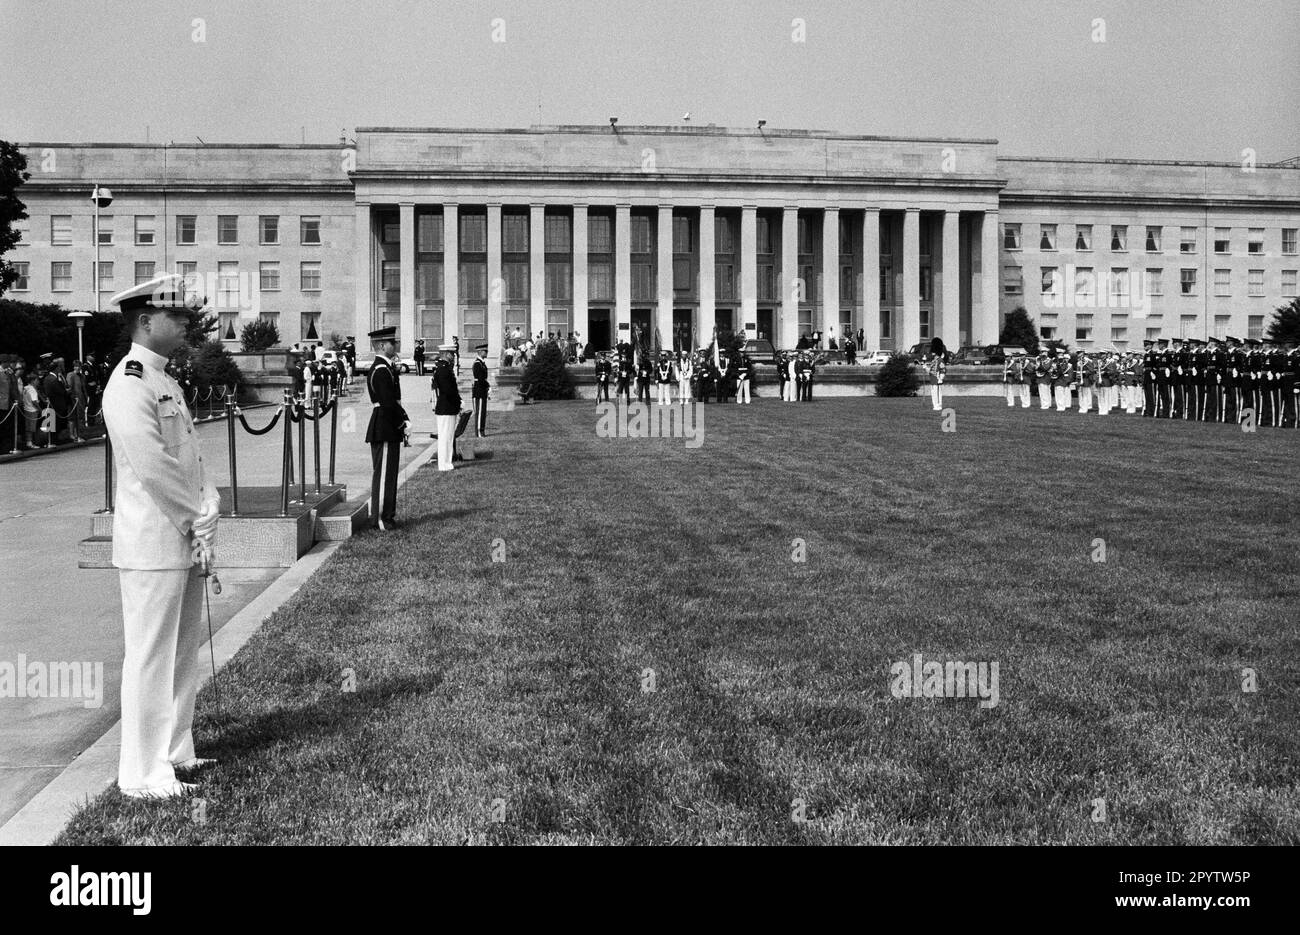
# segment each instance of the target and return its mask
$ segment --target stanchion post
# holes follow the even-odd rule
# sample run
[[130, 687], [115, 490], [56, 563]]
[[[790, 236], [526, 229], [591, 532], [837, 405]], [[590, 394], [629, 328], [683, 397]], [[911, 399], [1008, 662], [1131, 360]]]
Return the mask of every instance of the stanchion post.
[[288, 516], [289, 496], [289, 486], [291, 474], [292, 439], [291, 440], [292, 422], [290, 415], [290, 392], [285, 389], [283, 401], [284, 430], [282, 460], [281, 497], [281, 517]]
[[319, 497], [321, 493], [321, 458], [320, 435], [320, 398], [314, 396], [312, 402], [313, 429], [315, 494]]
[[329, 460], [329, 483], [332, 488], [335, 484], [336, 438], [337, 432], [337, 416], [338, 412], [337, 397], [334, 398], [334, 404], [331, 408], [331, 426]]
[[104, 448], [105, 454], [105, 504], [104, 513], [114, 513], [114, 468], [111, 438], [106, 431]]
[[297, 401], [297, 408], [299, 419], [298, 444], [300, 501], [306, 504], [305, 440], [305, 416], [306, 410], [302, 401]]
[[230, 517], [238, 516], [238, 490], [237, 471], [235, 409], [234, 402], [227, 398], [226, 405], [226, 414], [228, 426], [228, 442], [231, 492], [232, 498], [232, 507]]
[[19, 418], [18, 405], [16, 402], [11, 405], [10, 414], [13, 420], [13, 439], [12, 448], [10, 454], [15, 454], [19, 453], [18, 440], [18, 424]]

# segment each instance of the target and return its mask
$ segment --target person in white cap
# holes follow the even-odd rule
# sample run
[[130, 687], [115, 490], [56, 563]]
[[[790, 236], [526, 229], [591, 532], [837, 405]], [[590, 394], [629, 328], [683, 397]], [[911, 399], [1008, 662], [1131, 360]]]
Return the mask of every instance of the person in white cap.
[[456, 345], [448, 343], [438, 346], [439, 357], [435, 367], [432, 384], [435, 394], [434, 412], [438, 430], [438, 471], [453, 470], [454, 444], [458, 416], [461, 408], [461, 400], [453, 368], [453, 361], [456, 351]]
[[200, 445], [179, 385], [164, 371], [170, 353], [183, 343], [192, 309], [204, 303], [187, 301], [182, 277], [169, 274], [120, 293], [110, 301], [122, 311], [132, 338], [131, 348], [109, 377], [103, 398], [103, 413], [112, 448], [117, 479], [113, 528], [113, 563], [119, 570], [125, 640], [121, 690], [122, 730], [118, 783], [124, 795], [140, 798], [164, 798], [191, 793], [196, 787], [177, 778], [214, 762], [195, 757], [192, 726], [198, 672], [197, 658], [202, 639], [201, 613], [205, 583], [200, 571], [213, 559], [220, 504], [218, 492], [205, 473]]

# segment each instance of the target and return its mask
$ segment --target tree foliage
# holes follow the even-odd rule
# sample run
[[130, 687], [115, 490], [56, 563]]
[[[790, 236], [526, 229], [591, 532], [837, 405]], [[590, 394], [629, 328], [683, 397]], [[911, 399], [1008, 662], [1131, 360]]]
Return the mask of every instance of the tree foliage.
[[26, 158], [16, 145], [0, 139], [0, 295], [4, 294], [17, 278], [17, 271], [12, 264], [4, 259], [4, 255], [12, 250], [18, 242], [19, 236], [16, 222], [28, 218], [24, 203], [16, 196], [17, 189], [31, 176], [26, 170]]
[[266, 350], [275, 346], [280, 342], [280, 335], [277, 327], [272, 321], [259, 318], [244, 324], [241, 335], [241, 345], [244, 352], [257, 352]]
[[1039, 336], [1033, 320], [1028, 314], [1024, 306], [1019, 306], [1010, 312], [1006, 317], [999, 338], [999, 343], [1007, 345], [1023, 347], [1029, 354], [1034, 355], [1039, 352]]
[[904, 353], [894, 353], [882, 367], [876, 383], [876, 395], [887, 397], [906, 397], [915, 396], [920, 383], [912, 358]]
[[572, 399], [576, 397], [576, 391], [559, 347], [555, 342], [547, 341], [538, 345], [527, 365], [521, 379], [521, 387], [527, 386], [532, 397], [538, 399]]
[[1267, 335], [1268, 340], [1277, 344], [1285, 344], [1293, 346], [1300, 346], [1300, 298], [1294, 298], [1290, 303], [1278, 307], [1275, 311], [1273, 319], [1270, 323]]

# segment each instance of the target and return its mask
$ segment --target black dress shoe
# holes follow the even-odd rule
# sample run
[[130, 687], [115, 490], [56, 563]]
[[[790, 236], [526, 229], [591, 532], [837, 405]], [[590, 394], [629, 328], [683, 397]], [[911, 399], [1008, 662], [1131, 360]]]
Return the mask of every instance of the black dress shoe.
[[402, 528], [402, 523], [395, 519], [385, 519], [381, 518], [379, 522], [378, 528], [383, 531], [394, 531]]

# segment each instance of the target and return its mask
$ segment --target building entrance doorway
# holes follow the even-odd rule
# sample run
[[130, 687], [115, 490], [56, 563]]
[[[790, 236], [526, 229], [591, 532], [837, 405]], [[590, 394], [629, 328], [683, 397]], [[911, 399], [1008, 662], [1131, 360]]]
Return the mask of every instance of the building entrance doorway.
[[594, 351], [603, 351], [612, 349], [612, 338], [610, 320], [610, 311], [607, 307], [603, 309], [589, 309], [588, 316], [588, 339]]
[[690, 351], [694, 349], [693, 310], [688, 308], [675, 308], [673, 314], [673, 341], [671, 349], [675, 352], [682, 350]]
[[774, 310], [771, 308], [759, 308], [757, 311], [757, 337], [762, 340], [772, 341], [775, 347], [774, 332]]

